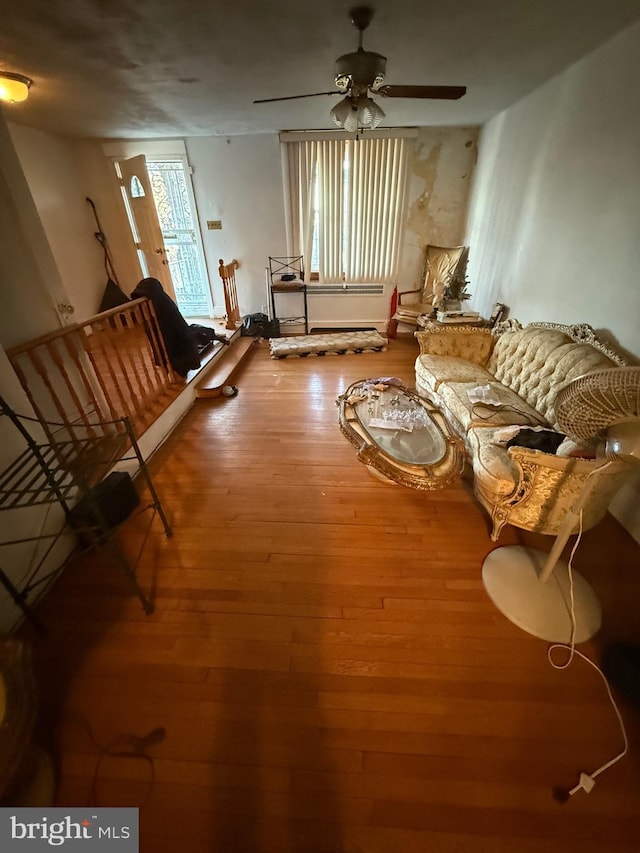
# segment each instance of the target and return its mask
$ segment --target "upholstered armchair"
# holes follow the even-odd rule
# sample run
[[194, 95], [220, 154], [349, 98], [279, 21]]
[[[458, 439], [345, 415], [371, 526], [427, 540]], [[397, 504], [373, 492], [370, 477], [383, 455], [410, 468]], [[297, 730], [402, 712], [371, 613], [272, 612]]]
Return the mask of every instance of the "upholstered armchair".
[[425, 255], [425, 263], [423, 284], [420, 289], [406, 291], [399, 293], [395, 320], [416, 325], [419, 315], [431, 313], [438, 302], [442, 299], [446, 285], [460, 263], [465, 250], [465, 246], [453, 247], [443, 247], [427, 245]]

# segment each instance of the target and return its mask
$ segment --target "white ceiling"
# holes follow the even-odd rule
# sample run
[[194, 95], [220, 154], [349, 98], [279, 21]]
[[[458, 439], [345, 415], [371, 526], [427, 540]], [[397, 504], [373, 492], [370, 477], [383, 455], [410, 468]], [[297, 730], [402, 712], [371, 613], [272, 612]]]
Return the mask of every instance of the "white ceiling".
[[[357, 47], [357, 32], [349, 21], [348, 11], [355, 3], [344, 0], [244, 0], [206, 3], [196, 0], [20, 0], [4, 13], [0, 38], [0, 69], [23, 73], [35, 80], [27, 103], [4, 108], [9, 120], [69, 136], [130, 138], [267, 133], [283, 129], [331, 128], [328, 112], [338, 97], [318, 97], [281, 103], [253, 105], [253, 99], [332, 90], [335, 58]], [[379, 99], [387, 117], [385, 125], [480, 125], [640, 17], [639, 0], [374, 0], [375, 17], [364, 38], [364, 48], [387, 55], [387, 84], [462, 84], [468, 87], [467, 95], [457, 102]]]

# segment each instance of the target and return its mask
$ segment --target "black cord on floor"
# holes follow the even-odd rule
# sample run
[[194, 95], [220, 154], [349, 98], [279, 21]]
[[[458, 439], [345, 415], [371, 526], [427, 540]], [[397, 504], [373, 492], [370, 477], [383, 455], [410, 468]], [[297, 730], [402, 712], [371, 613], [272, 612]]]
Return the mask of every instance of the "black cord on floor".
[[103, 760], [107, 757], [140, 759], [148, 763], [150, 768], [150, 776], [146, 792], [142, 801], [138, 804], [138, 808], [142, 808], [146, 803], [151, 795], [155, 782], [155, 767], [154, 758], [146, 752], [150, 747], [162, 742], [166, 736], [166, 731], [164, 727], [158, 727], [151, 730], [147, 735], [139, 736], [127, 733], [119, 734], [105, 745], [100, 744], [96, 738], [88, 721], [83, 715], [75, 712], [67, 713], [81, 724], [99, 754], [87, 798], [86, 805], [98, 806], [98, 784]]

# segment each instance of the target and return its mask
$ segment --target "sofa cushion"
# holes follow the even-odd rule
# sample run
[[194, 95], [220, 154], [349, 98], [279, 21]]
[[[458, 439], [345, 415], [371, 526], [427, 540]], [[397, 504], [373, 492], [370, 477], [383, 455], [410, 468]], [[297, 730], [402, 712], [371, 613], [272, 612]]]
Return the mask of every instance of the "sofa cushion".
[[474, 383], [472, 385], [485, 385], [494, 378], [486, 369], [464, 358], [425, 354], [417, 357], [415, 367], [416, 377], [420, 384], [435, 392], [437, 392], [442, 381]]
[[497, 500], [511, 494], [514, 490], [519, 480], [519, 469], [510, 456], [506, 448], [497, 444], [495, 435], [500, 428], [484, 428], [471, 428], [465, 439], [465, 443], [472, 465], [474, 478], [483, 493]]
[[469, 398], [469, 392], [478, 386], [478, 382], [443, 382], [439, 385], [438, 394], [447, 410], [460, 426], [463, 434], [472, 427], [495, 427], [513, 424], [524, 425], [546, 425], [536, 411], [513, 391], [500, 383], [493, 380], [488, 383], [490, 387], [491, 395], [499, 401], [495, 407], [479, 403], [472, 403]]
[[555, 426], [555, 401], [559, 390], [575, 378], [594, 370], [610, 368], [616, 366], [606, 356], [590, 345], [575, 342], [563, 332], [543, 327], [528, 327], [521, 330], [505, 333], [497, 339], [487, 367], [499, 381], [514, 391], [541, 414], [551, 424]]

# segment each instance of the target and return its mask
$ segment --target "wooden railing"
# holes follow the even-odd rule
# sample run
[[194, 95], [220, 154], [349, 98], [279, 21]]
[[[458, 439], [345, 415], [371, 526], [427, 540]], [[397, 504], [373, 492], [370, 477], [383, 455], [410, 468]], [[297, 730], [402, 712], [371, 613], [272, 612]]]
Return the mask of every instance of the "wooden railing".
[[153, 305], [148, 299], [138, 299], [97, 315], [81, 323], [60, 329], [39, 338], [11, 348], [7, 353], [14, 369], [39, 419], [43, 422], [58, 422], [71, 439], [95, 428], [95, 422], [109, 421], [128, 416], [138, 435], [157, 418], [184, 386], [184, 380], [172, 371]]

